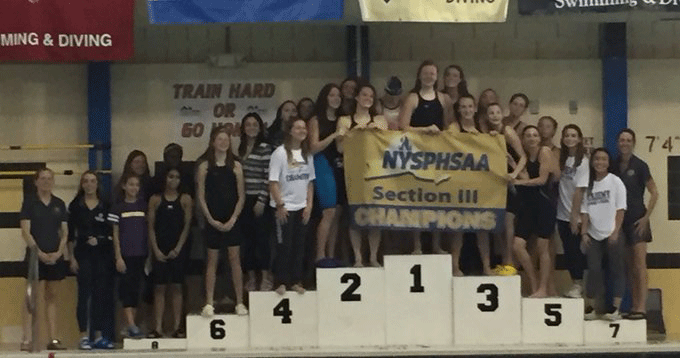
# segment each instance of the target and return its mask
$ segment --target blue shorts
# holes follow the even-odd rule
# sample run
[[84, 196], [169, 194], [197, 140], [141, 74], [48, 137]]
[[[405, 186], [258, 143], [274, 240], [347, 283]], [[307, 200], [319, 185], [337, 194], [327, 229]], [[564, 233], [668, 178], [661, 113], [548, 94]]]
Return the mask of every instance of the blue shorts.
[[324, 154], [318, 152], [314, 157], [314, 165], [316, 178], [314, 182], [315, 192], [322, 209], [334, 208], [338, 205], [337, 190], [334, 172]]

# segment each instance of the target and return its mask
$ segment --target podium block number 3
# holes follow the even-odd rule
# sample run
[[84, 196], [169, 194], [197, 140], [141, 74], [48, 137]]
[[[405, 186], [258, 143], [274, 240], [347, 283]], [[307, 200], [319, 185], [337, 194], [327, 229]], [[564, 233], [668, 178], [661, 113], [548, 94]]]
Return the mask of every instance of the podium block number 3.
[[224, 339], [226, 336], [226, 332], [224, 328], [225, 324], [224, 320], [220, 319], [215, 319], [210, 322], [210, 334], [211, 338], [217, 340]]
[[489, 283], [485, 283], [479, 285], [477, 289], [477, 293], [486, 294], [486, 301], [477, 305], [478, 309], [483, 312], [493, 312], [497, 310], [499, 306], [499, 293], [498, 288], [495, 284]]
[[291, 317], [293, 313], [290, 309], [290, 302], [288, 298], [284, 298], [274, 307], [273, 311], [273, 315], [276, 316], [281, 317], [281, 324], [291, 324], [292, 322]]

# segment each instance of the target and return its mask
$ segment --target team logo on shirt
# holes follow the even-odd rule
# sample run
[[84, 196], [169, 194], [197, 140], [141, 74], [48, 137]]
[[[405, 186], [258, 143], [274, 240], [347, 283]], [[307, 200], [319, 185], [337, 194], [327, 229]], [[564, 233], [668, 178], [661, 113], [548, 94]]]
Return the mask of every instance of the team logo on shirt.
[[59, 207], [55, 207], [54, 209], [54, 213], [57, 215], [60, 215], [61, 213], [61, 209]]
[[635, 171], [632, 169], [628, 169], [627, 171], [627, 175], [629, 176], [633, 176], [635, 175]]

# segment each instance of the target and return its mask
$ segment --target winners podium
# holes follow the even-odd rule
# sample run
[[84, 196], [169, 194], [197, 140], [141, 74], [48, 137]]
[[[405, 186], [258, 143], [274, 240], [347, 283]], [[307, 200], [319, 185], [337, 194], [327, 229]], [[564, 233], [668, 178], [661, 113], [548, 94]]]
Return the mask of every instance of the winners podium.
[[125, 350], [181, 350], [204, 349], [233, 350], [326, 347], [373, 347], [396, 346], [441, 347], [461, 346], [466, 347], [516, 345], [596, 345], [646, 342], [646, 321], [584, 321], [584, 304], [582, 299], [548, 298], [542, 299], [522, 298], [520, 276], [488, 276], [452, 277], [450, 255], [411, 255], [407, 256], [385, 256], [383, 268], [341, 268], [317, 269], [317, 290], [304, 293], [287, 292], [281, 296], [273, 292], [250, 292], [249, 316], [219, 315], [209, 318], [193, 315], [187, 316], [187, 339], [125, 339]]

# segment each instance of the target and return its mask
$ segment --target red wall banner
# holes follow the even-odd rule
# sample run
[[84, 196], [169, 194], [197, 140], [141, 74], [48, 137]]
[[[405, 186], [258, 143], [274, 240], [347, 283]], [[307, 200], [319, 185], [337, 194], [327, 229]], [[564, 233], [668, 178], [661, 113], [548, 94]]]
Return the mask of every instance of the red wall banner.
[[134, 53], [133, 25], [134, 7], [134, 0], [2, 0], [0, 11], [0, 61], [53, 61], [57, 62], [78, 61], [104, 61], [129, 59]]

